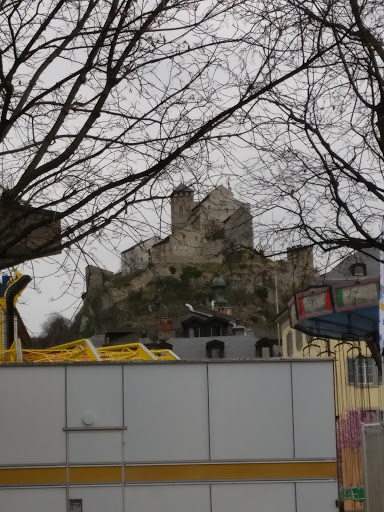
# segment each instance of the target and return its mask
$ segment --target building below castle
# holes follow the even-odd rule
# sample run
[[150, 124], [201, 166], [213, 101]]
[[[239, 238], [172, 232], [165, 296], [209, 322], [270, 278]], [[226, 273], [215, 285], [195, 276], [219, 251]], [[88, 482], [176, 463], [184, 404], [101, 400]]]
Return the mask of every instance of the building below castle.
[[155, 236], [143, 241], [121, 253], [122, 269], [123, 275], [147, 268], [149, 263], [158, 264], [198, 264], [210, 261], [218, 263], [223, 261], [225, 252], [233, 248], [253, 247], [253, 234], [252, 217], [249, 204], [242, 202], [235, 198], [231, 189], [221, 185], [215, 188], [202, 201], [195, 201], [193, 189], [181, 183], [173, 192], [171, 196], [171, 234], [162, 240]]

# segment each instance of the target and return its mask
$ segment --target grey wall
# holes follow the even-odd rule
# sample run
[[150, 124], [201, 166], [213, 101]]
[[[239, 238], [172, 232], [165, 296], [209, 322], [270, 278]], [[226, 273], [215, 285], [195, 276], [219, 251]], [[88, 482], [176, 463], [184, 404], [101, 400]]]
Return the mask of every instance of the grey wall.
[[173, 352], [183, 360], [197, 360], [207, 358], [206, 343], [214, 339], [223, 341], [225, 344], [224, 358], [229, 359], [250, 359], [256, 357], [256, 352], [255, 343], [259, 338], [255, 336], [234, 335], [236, 336], [219, 336], [184, 338], [172, 338], [167, 341], [173, 345]]

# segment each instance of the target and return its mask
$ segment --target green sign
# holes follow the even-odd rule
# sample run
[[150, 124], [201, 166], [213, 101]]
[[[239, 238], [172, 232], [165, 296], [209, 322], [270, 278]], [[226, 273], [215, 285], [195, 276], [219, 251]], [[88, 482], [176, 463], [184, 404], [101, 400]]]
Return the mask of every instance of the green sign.
[[374, 303], [378, 300], [379, 294], [379, 283], [375, 282], [369, 283], [364, 283], [356, 285], [352, 285], [347, 287], [336, 288], [336, 307], [348, 307], [363, 306], [366, 304], [370, 304]]
[[340, 501], [345, 501], [350, 500], [357, 501], [361, 501], [361, 502], [365, 500], [365, 496], [364, 489], [363, 487], [355, 487], [351, 488], [343, 488], [339, 490], [339, 497]]

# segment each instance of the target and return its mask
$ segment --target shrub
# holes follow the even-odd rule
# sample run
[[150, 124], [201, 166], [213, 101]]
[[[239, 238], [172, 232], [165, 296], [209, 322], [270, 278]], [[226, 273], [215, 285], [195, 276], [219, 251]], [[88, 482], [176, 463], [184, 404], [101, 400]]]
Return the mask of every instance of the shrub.
[[255, 295], [259, 298], [265, 300], [268, 298], [268, 294], [269, 292], [268, 288], [266, 288], [262, 286], [255, 286]]
[[195, 267], [184, 267], [180, 277], [181, 281], [188, 283], [190, 279], [195, 279], [201, 277], [203, 274], [203, 272]]

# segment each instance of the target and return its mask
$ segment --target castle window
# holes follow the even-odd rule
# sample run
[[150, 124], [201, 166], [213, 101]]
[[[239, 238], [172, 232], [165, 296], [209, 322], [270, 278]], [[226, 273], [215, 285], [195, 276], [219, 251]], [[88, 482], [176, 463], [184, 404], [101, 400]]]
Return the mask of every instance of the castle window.
[[212, 340], [206, 343], [206, 347], [207, 357], [210, 358], [214, 358], [216, 359], [225, 357], [224, 356], [224, 351], [225, 343], [220, 340]]
[[270, 347], [263, 347], [261, 348], [262, 354], [261, 358], [267, 358], [271, 357], [270, 352]]
[[352, 276], [357, 276], [355, 277], [362, 276], [366, 276], [367, 274], [366, 269], [366, 265], [362, 263], [355, 263], [349, 267], [349, 270]]
[[186, 210], [189, 211], [190, 211], [190, 205], [188, 205], [190, 204], [186, 205]]
[[179, 206], [179, 213], [183, 213], [183, 206]]
[[256, 357], [265, 358], [273, 357], [274, 355], [274, 348], [273, 350], [274, 341], [271, 339], [267, 338], [263, 338], [259, 340], [258, 340], [255, 345], [256, 349]]
[[182, 235], [183, 239], [185, 239], [185, 234]]

